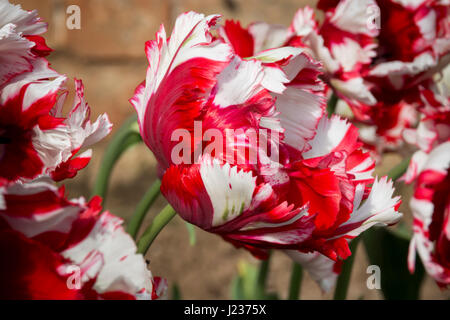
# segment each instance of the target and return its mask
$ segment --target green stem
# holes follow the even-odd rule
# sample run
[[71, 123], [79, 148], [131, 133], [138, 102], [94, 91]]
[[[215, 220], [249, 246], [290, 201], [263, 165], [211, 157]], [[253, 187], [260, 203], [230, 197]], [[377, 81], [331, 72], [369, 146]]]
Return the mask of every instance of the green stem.
[[138, 204], [132, 217], [129, 223], [127, 228], [127, 232], [135, 239], [144, 218], [149, 209], [154, 202], [157, 198], [160, 193], [160, 188], [161, 184], [160, 180], [156, 180], [153, 184], [147, 191], [143, 197]]
[[148, 250], [150, 246], [160, 232], [172, 219], [176, 214], [175, 210], [169, 205], [167, 205], [154, 219], [150, 225], [145, 231], [141, 238], [139, 240], [137, 244], [138, 249], [138, 253], [142, 253], [144, 255]]
[[352, 269], [356, 253], [358, 242], [359, 244], [360, 236], [352, 240], [349, 245], [350, 250], [352, 254], [349, 258], [347, 258], [343, 264], [341, 272], [338, 278], [336, 287], [334, 295], [334, 300], [345, 300], [347, 296], [347, 293], [351, 276]]
[[299, 298], [300, 291], [303, 275], [303, 271], [301, 265], [295, 262], [293, 262], [291, 277], [289, 291], [288, 300], [298, 300]]
[[269, 255], [267, 259], [261, 261], [258, 274], [258, 278], [257, 282], [258, 290], [260, 294], [264, 295], [268, 275], [269, 271], [269, 267], [270, 263], [271, 254], [269, 251]]
[[142, 141], [138, 131], [132, 128], [136, 121], [136, 115], [133, 115], [125, 121], [125, 122], [113, 137], [106, 150], [99, 170], [93, 192], [94, 195], [98, 195], [102, 197], [104, 202], [106, 197], [107, 189], [111, 173], [116, 163], [125, 150], [131, 146], [141, 141]]
[[335, 113], [336, 105], [337, 107], [338, 98], [336, 94], [334, 93], [333, 93], [330, 98], [327, 104], [327, 112], [329, 119]]
[[395, 167], [389, 171], [388, 176], [390, 178], [394, 181], [395, 181], [401, 177], [406, 171], [409, 165], [411, 157], [407, 157], [399, 164]]

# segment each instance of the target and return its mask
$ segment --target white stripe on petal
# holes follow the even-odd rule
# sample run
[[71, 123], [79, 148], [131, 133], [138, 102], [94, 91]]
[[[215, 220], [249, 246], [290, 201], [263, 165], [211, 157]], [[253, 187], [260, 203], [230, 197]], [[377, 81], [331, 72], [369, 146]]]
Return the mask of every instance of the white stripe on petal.
[[304, 159], [308, 159], [326, 155], [333, 151], [342, 141], [351, 125], [350, 123], [343, 119], [337, 116], [333, 116], [331, 119], [326, 116], [323, 116], [320, 121], [318, 126], [316, 136], [308, 143], [311, 145], [311, 149], [303, 154]]
[[298, 36], [304, 37], [308, 35], [317, 29], [317, 22], [314, 16], [314, 10], [307, 6], [304, 8], [302, 8], [297, 11], [292, 21], [290, 28], [293, 33]]
[[33, 55], [30, 50], [34, 45], [34, 44], [21, 36], [16, 30], [16, 26], [12, 24], [9, 24], [0, 29], [0, 86], [12, 78], [16, 75], [26, 71], [31, 71], [31, 65], [30, 61], [33, 59]]
[[368, 8], [373, 7], [373, 8], [378, 7], [374, 0], [343, 0], [339, 2], [333, 15], [330, 20], [333, 24], [339, 28], [339, 29], [347, 31], [351, 33], [365, 34], [370, 36], [374, 36], [378, 34], [378, 30], [375, 28], [371, 29], [369, 26], [371, 15], [375, 13], [368, 11]]
[[288, 30], [286, 27], [279, 25], [274, 25], [262, 22], [251, 23], [248, 28], [248, 32], [253, 36], [254, 42], [254, 52], [259, 52], [263, 50], [280, 47], [285, 43], [288, 36]]
[[[348, 172], [349, 174], [353, 174], [355, 177], [351, 180], [354, 181], [359, 181], [368, 180], [372, 179], [372, 175], [375, 169], [374, 162], [374, 160], [370, 157], [369, 157], [350, 170]], [[371, 166], [373, 166], [373, 168], [369, 169]]]
[[[5, 213], [0, 213], [1, 217], [6, 220], [10, 227], [22, 233], [26, 236], [31, 238], [46, 232], [56, 232], [69, 233], [73, 222], [77, 218], [83, 209], [84, 199], [74, 200], [69, 204], [65, 205], [59, 205], [58, 208], [45, 212], [38, 212], [28, 217], [18, 216], [13, 212], [9, 212], [5, 202], [4, 205]], [[45, 179], [41, 180], [36, 180], [30, 183], [17, 183], [7, 188], [3, 188], [2, 195], [0, 195], [0, 200], [4, 195], [25, 196], [30, 196], [34, 195], [38, 198], [38, 194], [49, 191], [57, 194], [59, 190]]]
[[285, 137], [284, 142], [300, 151], [304, 150], [316, 133], [316, 128], [318, 120], [323, 115], [322, 102], [322, 97], [306, 90], [293, 86], [289, 86], [281, 95], [275, 94], [276, 99], [276, 110], [281, 113], [279, 115], [281, 125], [285, 130]]
[[429, 155], [426, 163], [423, 169], [433, 170], [441, 173], [446, 174], [448, 169], [450, 165], [450, 141], [441, 144], [432, 150]]
[[97, 262], [97, 256], [101, 257], [103, 264], [98, 274], [98, 268], [96, 263], [92, 264], [94, 272], [88, 274], [92, 277], [92, 273], [97, 276], [94, 287], [95, 290], [101, 293], [112, 291], [121, 291], [134, 295], [144, 289], [148, 293], [152, 292], [151, 274], [147, 267], [142, 255], [136, 253], [136, 246], [133, 240], [123, 229], [121, 225], [123, 221], [119, 218], [112, 215], [105, 211], [100, 217], [91, 231], [83, 240], [74, 246], [63, 251], [62, 255], [79, 265], [86, 265], [87, 262], [94, 258]]
[[374, 105], [378, 102], [370, 91], [368, 83], [366, 83], [362, 77], [355, 77], [345, 81], [341, 80], [335, 78], [331, 79], [331, 85], [343, 95], [348, 99], [368, 105]]
[[375, 179], [370, 194], [363, 204], [361, 203], [365, 188], [363, 184], [358, 184], [355, 191], [354, 206], [354, 210], [351, 215], [350, 219], [343, 224], [337, 229], [344, 228], [349, 225], [356, 224], [357, 227], [345, 233], [347, 236], [354, 237], [358, 236], [362, 232], [375, 225], [388, 225], [396, 223], [403, 215], [394, 209], [398, 204], [400, 200], [400, 197], [392, 197], [394, 192], [393, 183], [392, 181], [388, 181], [387, 177], [384, 177], [379, 180]]
[[[183, 14], [178, 17], [171, 35], [167, 43], [165, 28], [162, 26], [156, 36], [158, 40], [148, 43], [146, 55], [149, 60], [149, 66], [146, 79], [146, 83], [145, 100], [148, 100], [153, 93], [157, 90], [164, 77], [180, 64], [194, 58], [205, 58], [217, 61], [227, 61], [231, 53], [231, 48], [226, 44], [221, 43], [217, 41], [212, 42], [212, 38], [209, 32], [210, 24], [220, 16], [212, 15], [205, 18], [204, 14], [199, 14], [191, 11]], [[146, 104], [139, 107], [145, 108]]]
[[375, 48], [376, 50], [376, 44], [369, 44], [363, 47], [357, 42], [349, 38], [345, 38], [342, 43], [334, 43], [331, 47], [331, 51], [334, 57], [339, 63], [342, 67], [344, 72], [351, 72], [355, 67], [358, 63], [364, 64], [368, 64], [376, 55]]
[[21, 32], [25, 35], [36, 35], [44, 33], [47, 29], [47, 24], [41, 21], [41, 20], [38, 16], [37, 10], [29, 11], [23, 10], [20, 5], [15, 5], [11, 4], [6, 0], [0, 0], [0, 28], [9, 23], [14, 23], [17, 27], [17, 32]]
[[228, 163], [221, 165], [218, 160], [205, 156], [200, 167], [200, 173], [206, 190], [213, 206], [214, 212], [212, 223], [213, 227], [221, 225], [235, 218], [244, 212], [250, 206], [252, 199], [254, 190], [256, 186], [256, 177], [253, 177], [251, 172], [238, 171], [237, 166], [230, 167]]
[[33, 134], [32, 141], [34, 149], [35, 149], [44, 165], [45, 170], [53, 171], [60, 164], [68, 160], [72, 155], [72, 142], [69, 128], [65, 126], [60, 126], [56, 128], [48, 130], [42, 130], [36, 125], [33, 129]]
[[217, 77], [217, 82], [214, 93], [215, 94], [213, 102], [222, 108], [225, 108], [229, 106], [241, 104], [247, 101], [262, 90], [264, 89], [262, 84], [265, 74], [265, 73], [260, 61], [251, 60], [247, 61], [243, 60], [236, 56], [230, 63]]

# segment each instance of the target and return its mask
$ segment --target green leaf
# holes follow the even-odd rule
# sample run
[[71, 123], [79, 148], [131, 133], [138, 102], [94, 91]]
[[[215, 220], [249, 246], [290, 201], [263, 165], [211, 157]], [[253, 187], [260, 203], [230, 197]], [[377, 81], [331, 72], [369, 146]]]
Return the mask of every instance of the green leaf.
[[334, 93], [333, 93], [330, 98], [328, 102], [327, 103], [327, 110], [328, 118], [332, 118], [331, 117], [335, 112], [338, 100], [339, 100], [336, 94]]
[[182, 298], [180, 289], [177, 283], [174, 283], [172, 287], [172, 295], [171, 299], [174, 300], [181, 300], [181, 298]]
[[425, 274], [423, 266], [420, 261], [420, 259], [416, 259], [415, 273], [411, 275], [407, 267], [407, 260], [409, 244], [408, 237], [400, 236], [383, 227], [375, 227], [363, 233], [363, 239], [370, 264], [379, 266], [381, 271], [381, 289], [386, 300], [390, 300], [411, 299], [415, 300], [419, 298], [420, 288]]

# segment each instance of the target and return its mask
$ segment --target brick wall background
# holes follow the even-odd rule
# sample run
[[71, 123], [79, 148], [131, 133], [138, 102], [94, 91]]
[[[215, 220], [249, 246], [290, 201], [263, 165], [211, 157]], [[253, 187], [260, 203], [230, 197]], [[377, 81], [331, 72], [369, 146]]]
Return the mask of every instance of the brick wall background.
[[[253, 21], [265, 21], [288, 26], [296, 10], [305, 5], [315, 6], [315, 0], [95, 0], [9, 0], [29, 10], [38, 9], [41, 17], [50, 24], [46, 36], [49, 46], [55, 50], [49, 59], [56, 71], [82, 79], [85, 85], [85, 94], [95, 116], [106, 111], [114, 125], [114, 132], [125, 118], [134, 112], [128, 101], [132, 96], [135, 88], [144, 78], [147, 64], [144, 52], [144, 42], [152, 39], [160, 24], [164, 22], [167, 32], [171, 32], [171, 27], [177, 15], [185, 11], [192, 10], [207, 14], [220, 13], [227, 19], [239, 19], [244, 26]], [[248, 253], [234, 248], [217, 237], [197, 230], [197, 244], [193, 247], [189, 245], [187, 229], [181, 219], [177, 217], [163, 231], [155, 242], [146, 258], [150, 260], [150, 267], [153, 273], [167, 278], [170, 284], [177, 282], [184, 298], [199, 299], [224, 299], [229, 297], [231, 280], [237, 273], [237, 263], [242, 260], [256, 262]], [[145, 146], [141, 145], [132, 149], [120, 160], [112, 177], [106, 209], [128, 220], [134, 207], [155, 178], [155, 160]], [[71, 196], [77, 197], [81, 195], [88, 197], [105, 147], [109, 139], [94, 147], [94, 154], [91, 164], [73, 180], [66, 183]], [[367, 275], [365, 271], [368, 265], [363, 248], [358, 249], [349, 298], [379, 299], [381, 295], [375, 290], [368, 290], [366, 286]], [[270, 290], [277, 291], [283, 298], [287, 294], [291, 263], [282, 253], [276, 253], [271, 264], [272, 270], [268, 285]], [[66, 26], [66, 8], [74, 3], [81, 8], [81, 30], [68, 30]], [[324, 295], [307, 275], [301, 291], [302, 298], [332, 298], [331, 294]], [[446, 298], [428, 277], [422, 293], [423, 298]], [[165, 205], [164, 199], [160, 199], [148, 214], [144, 225], [148, 225], [149, 219]], [[391, 156], [379, 170], [385, 173], [389, 167], [401, 159]], [[407, 189], [400, 192], [407, 194]]]

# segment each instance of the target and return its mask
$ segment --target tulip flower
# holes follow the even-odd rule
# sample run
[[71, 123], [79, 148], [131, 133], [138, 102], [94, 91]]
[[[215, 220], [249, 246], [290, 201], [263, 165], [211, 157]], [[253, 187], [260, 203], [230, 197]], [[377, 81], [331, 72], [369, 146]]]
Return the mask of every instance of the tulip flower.
[[0, 175], [2, 179], [11, 182], [35, 178], [42, 175], [51, 175], [56, 181], [75, 176], [78, 170], [85, 167], [91, 158], [91, 153], [89, 149], [78, 155], [79, 149], [86, 148], [104, 138], [111, 130], [112, 126], [106, 114], [101, 116], [93, 123], [89, 122], [90, 108], [84, 100], [83, 86], [80, 80], [75, 80], [75, 89], [76, 93], [73, 107], [65, 119], [61, 111], [68, 93], [62, 88], [67, 78], [58, 74], [48, 66], [46, 59], [40, 58], [33, 62], [33, 71], [19, 75], [5, 85], [0, 94], [0, 154]]
[[[214, 36], [211, 29], [219, 16], [209, 16], [188, 12], [178, 17], [170, 39], [166, 38], [163, 26], [156, 35], [156, 40], [147, 42], [146, 52], [149, 63], [146, 80], [138, 87], [131, 101], [137, 112], [141, 136], [156, 157], [162, 182], [161, 190], [169, 202], [181, 217], [205, 230], [216, 234], [238, 247], [246, 248], [259, 258], [266, 258], [268, 249], [283, 249], [304, 252], [319, 252], [334, 260], [349, 257], [348, 240], [375, 224], [393, 225], [402, 215], [397, 212], [399, 197], [392, 198], [392, 183], [385, 178], [374, 182], [372, 175], [374, 164], [368, 153], [362, 151], [357, 128], [336, 116], [330, 119], [325, 116], [324, 85], [319, 78], [319, 65], [300, 48], [284, 47], [248, 53], [254, 55], [245, 59], [234, 54], [235, 50], [223, 38]], [[375, 182], [371, 192], [368, 185]]]
[[100, 198], [95, 197], [87, 204], [83, 198], [68, 200], [64, 195], [64, 188], [57, 188], [46, 178], [24, 184], [20, 183], [12, 184], [2, 189], [0, 196], [3, 204], [0, 210], [0, 254], [2, 263], [0, 265], [2, 286], [0, 293], [1, 299], [154, 299], [163, 294], [166, 282], [158, 278], [153, 279], [141, 254], [136, 254], [136, 246], [133, 240], [122, 228], [122, 220], [108, 212], [101, 213]]
[[450, 185], [450, 176], [449, 172], [450, 164], [450, 142], [447, 141], [434, 148], [428, 155], [422, 151], [418, 151], [413, 160], [415, 164], [409, 169], [414, 168], [417, 179], [415, 183], [415, 191], [410, 203], [414, 218], [413, 229], [413, 236], [411, 240], [408, 261], [408, 265], [411, 272], [414, 272], [416, 251], [421, 259], [428, 274], [435, 279], [440, 286], [446, 288], [450, 283], [450, 261], [449, 256], [450, 234], [450, 213], [450, 198], [448, 192]]

